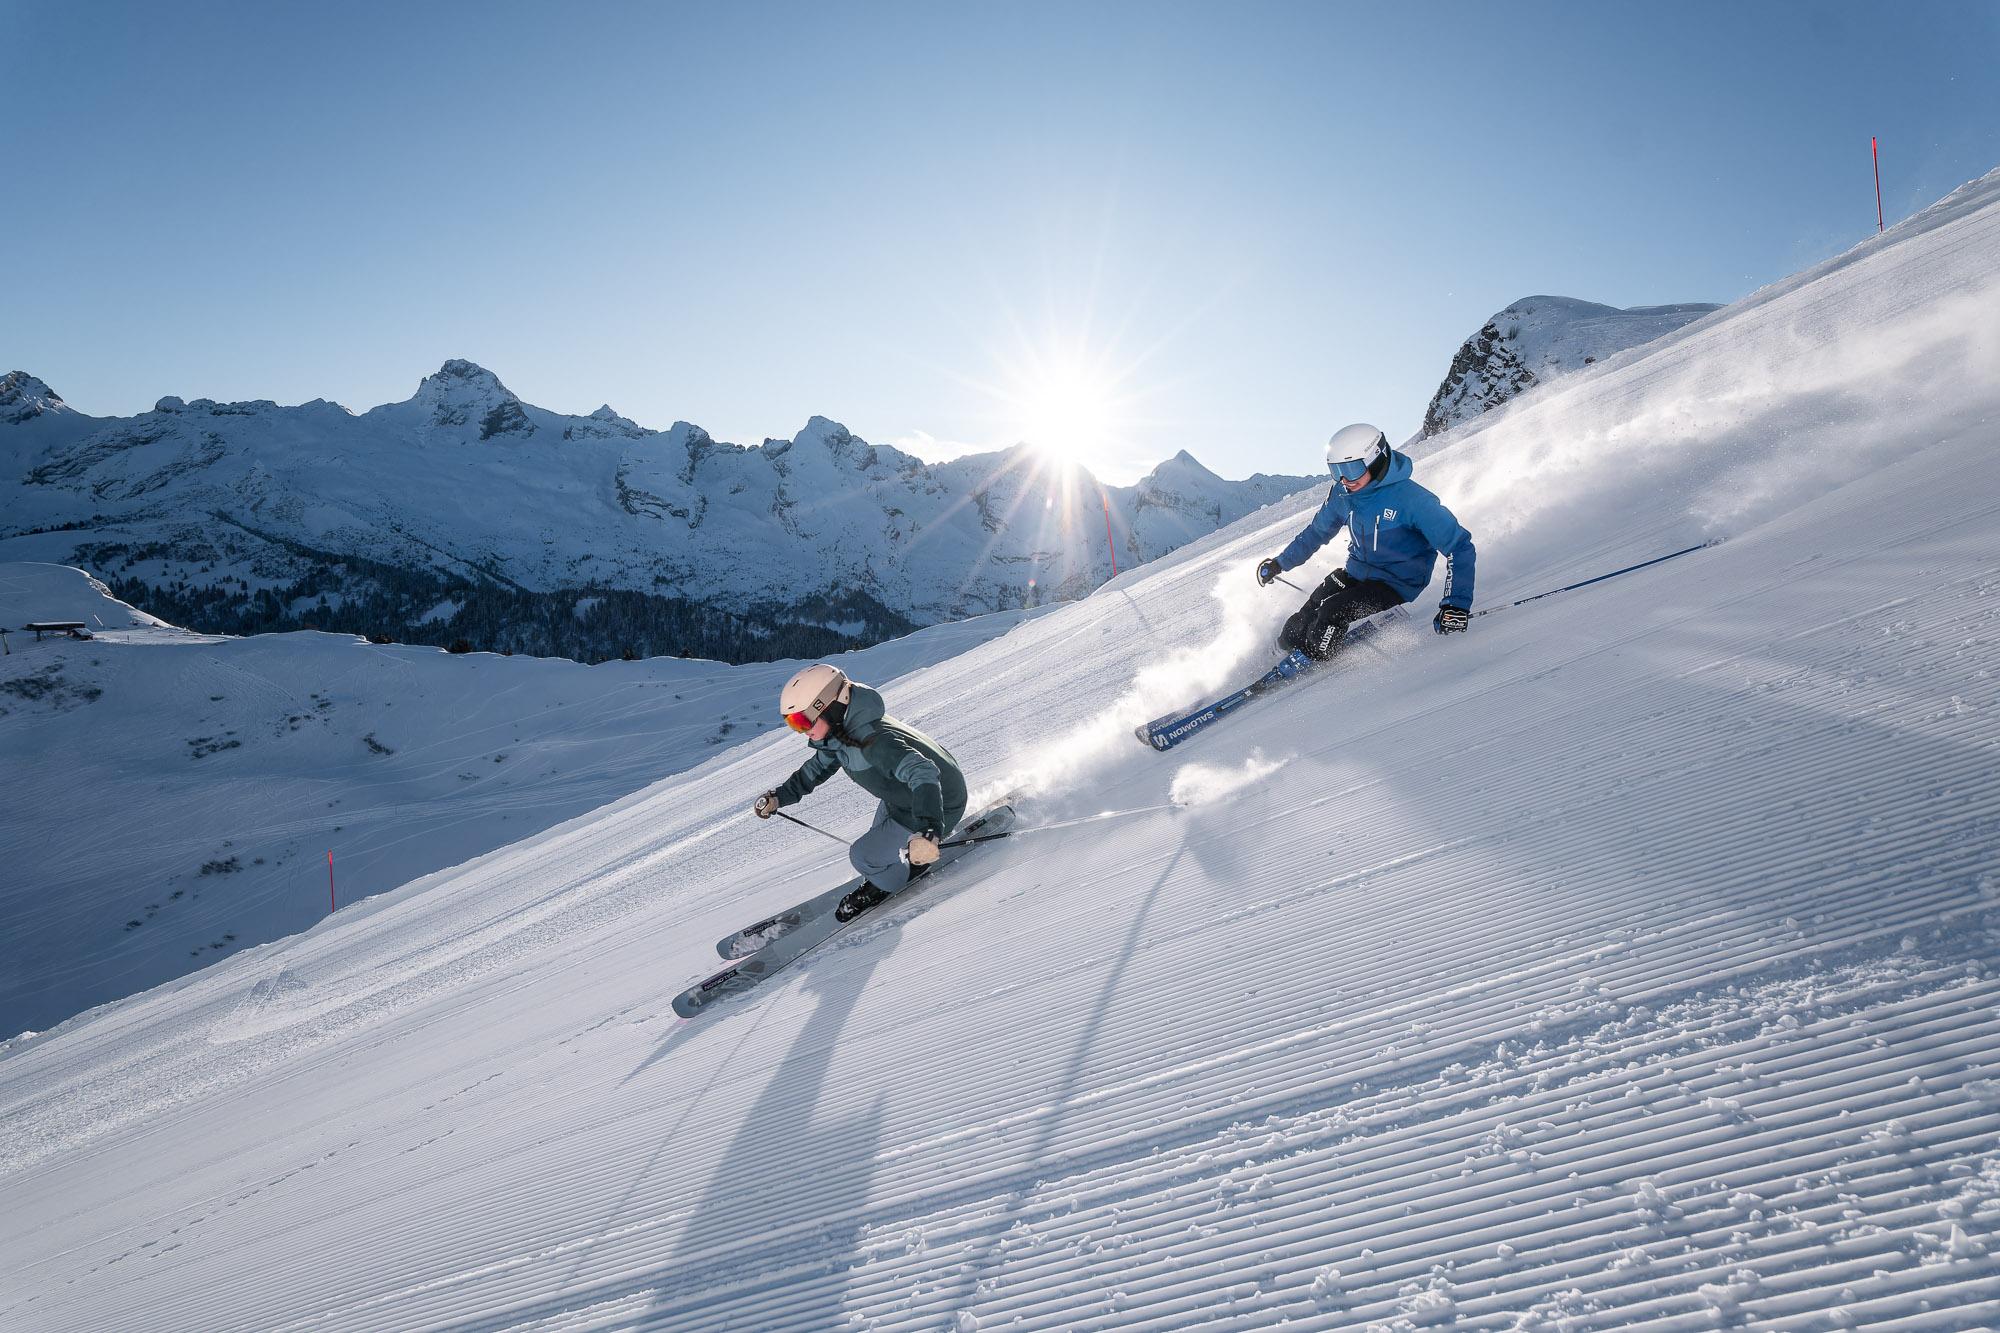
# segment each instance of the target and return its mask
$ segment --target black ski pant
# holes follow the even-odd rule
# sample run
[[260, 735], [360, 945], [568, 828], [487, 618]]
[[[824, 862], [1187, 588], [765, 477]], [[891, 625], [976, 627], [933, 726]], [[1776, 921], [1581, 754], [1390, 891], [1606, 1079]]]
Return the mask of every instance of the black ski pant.
[[1344, 571], [1334, 571], [1308, 596], [1304, 604], [1285, 623], [1278, 639], [1282, 647], [1299, 650], [1315, 660], [1324, 661], [1337, 653], [1351, 623], [1372, 614], [1402, 604], [1405, 600], [1395, 589], [1375, 580], [1349, 580]]

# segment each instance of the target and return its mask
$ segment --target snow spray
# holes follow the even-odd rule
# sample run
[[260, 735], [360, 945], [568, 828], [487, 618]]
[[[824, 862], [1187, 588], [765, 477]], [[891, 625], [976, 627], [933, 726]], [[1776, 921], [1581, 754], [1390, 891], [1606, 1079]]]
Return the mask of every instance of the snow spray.
[[1241, 595], [1250, 574], [1234, 564], [1218, 573], [1210, 594], [1221, 607], [1221, 625], [1210, 640], [1181, 648], [1137, 671], [1130, 688], [1101, 714], [1081, 723], [1056, 740], [1038, 746], [1035, 760], [1023, 768], [1010, 770], [994, 786], [995, 793], [1011, 790], [1028, 797], [1054, 797], [1088, 784], [1100, 771], [1128, 760], [1129, 738], [1134, 727], [1167, 710], [1189, 704], [1224, 685], [1264, 645], [1270, 642], [1278, 619], [1290, 607]]

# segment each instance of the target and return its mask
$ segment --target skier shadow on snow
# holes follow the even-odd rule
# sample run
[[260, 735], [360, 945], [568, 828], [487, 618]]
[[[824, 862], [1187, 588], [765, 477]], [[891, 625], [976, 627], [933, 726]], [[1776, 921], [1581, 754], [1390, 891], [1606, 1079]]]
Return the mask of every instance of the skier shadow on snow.
[[1127, 590], [1121, 589], [1120, 594], [1149, 637], [1157, 637], [1157, 631], [1153, 620], [1146, 612], [1142, 603]]
[[[809, 1018], [775, 1066], [748, 1050], [736, 1073], [746, 1081], [761, 1079], [761, 1088], [710, 1173], [707, 1189], [681, 1228], [676, 1254], [689, 1257], [633, 1279], [632, 1289], [649, 1289], [654, 1303], [642, 1322], [669, 1328], [696, 1311], [712, 1322], [730, 1301], [747, 1301], [742, 1327], [758, 1326], [757, 1308], [782, 1284], [787, 1324], [807, 1328], [834, 1328], [845, 1320], [843, 1297], [865, 1223], [884, 1116], [881, 1093], [859, 1104], [821, 1109], [823, 1090], [842, 1034], [876, 967], [891, 954], [898, 926], [876, 933], [874, 949], [847, 954], [845, 965], [823, 956], [798, 972], [799, 985], [818, 1001]], [[698, 1032], [713, 1031], [720, 1022], [752, 1021], [751, 1011], [787, 1001], [784, 988], [775, 988], [676, 1030], [641, 1069]], [[730, 1289], [719, 1300], [709, 1294], [717, 1288]]]
[[[1112, 1007], [1127, 969], [1144, 943], [1147, 922], [1188, 850], [1185, 843], [1176, 848], [1135, 910], [1118, 955], [1101, 984], [1088, 1018], [1082, 1022], [1063, 1072], [1053, 1084], [1048, 1099], [1057, 1106], [1068, 1106], [1085, 1081], [1091, 1056], [1105, 1043]], [[1005, 1194], [1006, 1202], [982, 1227], [984, 1234], [961, 1265], [951, 1287], [951, 1304], [960, 1305], [972, 1301], [982, 1282], [993, 1278], [1005, 1261], [999, 1246], [1033, 1200], [1034, 1186], [1046, 1172], [1051, 1145], [1058, 1139], [1067, 1120], [1061, 1114], [1045, 1117], [1038, 1136], [1012, 1174], [1016, 1186]]]

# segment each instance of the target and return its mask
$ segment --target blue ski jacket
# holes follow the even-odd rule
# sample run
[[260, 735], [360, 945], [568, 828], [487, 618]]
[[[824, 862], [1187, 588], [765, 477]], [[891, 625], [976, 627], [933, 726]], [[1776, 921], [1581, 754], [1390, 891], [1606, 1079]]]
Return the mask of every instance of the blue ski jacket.
[[1431, 491], [1412, 480], [1413, 462], [1402, 453], [1392, 452], [1384, 477], [1352, 495], [1337, 481], [1311, 521], [1276, 558], [1286, 571], [1296, 568], [1346, 527], [1351, 530], [1349, 554], [1344, 568], [1351, 580], [1372, 579], [1388, 585], [1409, 602], [1430, 582], [1437, 554], [1446, 557], [1446, 577], [1442, 604], [1470, 610], [1473, 599], [1476, 551], [1469, 533]]

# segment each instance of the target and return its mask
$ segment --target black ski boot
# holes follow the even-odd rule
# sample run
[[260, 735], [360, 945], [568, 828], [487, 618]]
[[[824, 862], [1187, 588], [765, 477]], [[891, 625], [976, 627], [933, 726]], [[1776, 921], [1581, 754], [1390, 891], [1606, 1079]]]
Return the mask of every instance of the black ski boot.
[[845, 895], [835, 910], [836, 920], [843, 923], [851, 921], [863, 913], [891, 897], [871, 882], [865, 881], [858, 888]]

